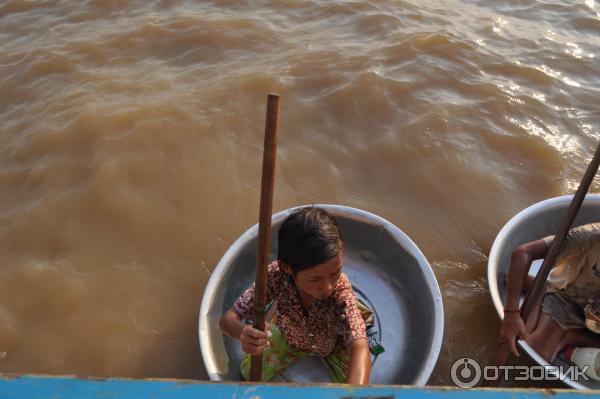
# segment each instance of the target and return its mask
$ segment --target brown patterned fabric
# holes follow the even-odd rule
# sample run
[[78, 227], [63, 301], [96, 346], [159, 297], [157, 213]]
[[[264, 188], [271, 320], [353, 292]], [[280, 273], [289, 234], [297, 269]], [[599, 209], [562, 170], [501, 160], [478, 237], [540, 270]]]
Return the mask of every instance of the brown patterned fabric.
[[[306, 313], [302, 309], [298, 292], [292, 277], [281, 270], [276, 260], [268, 266], [268, 288], [267, 292], [268, 302], [276, 300], [277, 304], [273, 323], [278, 326], [287, 342], [300, 350], [326, 356], [348, 347], [352, 341], [367, 338], [365, 324], [356, 303], [356, 297], [348, 277], [342, 273], [331, 296], [323, 300], [315, 299]], [[254, 286], [245, 291], [235, 303], [233, 308], [243, 319], [251, 320], [254, 312]]]

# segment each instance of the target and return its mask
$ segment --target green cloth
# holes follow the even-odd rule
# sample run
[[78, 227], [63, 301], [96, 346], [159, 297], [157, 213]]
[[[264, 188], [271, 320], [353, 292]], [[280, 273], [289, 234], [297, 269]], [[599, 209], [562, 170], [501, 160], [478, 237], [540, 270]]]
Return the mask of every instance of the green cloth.
[[[269, 339], [270, 345], [263, 352], [262, 379], [264, 382], [272, 380], [279, 372], [283, 370], [296, 360], [304, 357], [316, 355], [309, 352], [301, 351], [287, 343], [278, 327], [274, 325], [270, 329], [271, 335]], [[326, 367], [328, 371], [331, 381], [337, 383], [346, 383], [349, 366], [349, 356], [345, 350], [333, 354], [321, 359]], [[240, 366], [242, 375], [245, 380], [249, 380], [249, 375], [251, 356], [245, 353]]]

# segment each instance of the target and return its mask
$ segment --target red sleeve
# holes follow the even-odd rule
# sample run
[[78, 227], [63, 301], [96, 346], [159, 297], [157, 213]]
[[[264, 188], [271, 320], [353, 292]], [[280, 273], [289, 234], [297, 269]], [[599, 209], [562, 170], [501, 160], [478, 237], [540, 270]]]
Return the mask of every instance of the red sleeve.
[[[236, 301], [233, 306], [233, 310], [240, 315], [242, 319], [249, 320], [253, 319], [254, 315], [254, 301], [255, 289], [254, 284], [245, 291]], [[267, 303], [272, 301], [276, 292], [277, 280], [279, 277], [280, 271], [276, 261], [268, 265], [267, 290]]]
[[336, 301], [343, 320], [343, 329], [342, 334], [345, 346], [349, 346], [354, 341], [360, 339], [367, 339], [365, 323], [362, 316], [357, 306], [356, 300], [356, 296], [352, 288], [351, 284], [346, 275], [343, 272], [338, 283], [336, 293]]

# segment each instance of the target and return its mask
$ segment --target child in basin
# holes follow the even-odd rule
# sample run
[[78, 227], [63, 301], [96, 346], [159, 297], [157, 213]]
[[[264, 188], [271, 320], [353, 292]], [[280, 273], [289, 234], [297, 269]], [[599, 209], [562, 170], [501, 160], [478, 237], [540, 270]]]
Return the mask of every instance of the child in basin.
[[533, 330], [528, 332], [519, 312], [519, 299], [521, 291], [527, 286], [527, 274], [533, 260], [545, 257], [553, 240], [551, 236], [524, 244], [516, 248], [513, 252], [507, 281], [507, 297], [499, 339], [500, 343], [507, 342], [512, 353], [518, 356], [515, 342], [517, 337], [525, 339], [536, 352], [546, 360], [550, 362], [568, 345], [600, 348], [600, 223], [591, 223], [570, 230], [550, 277], [542, 302], [538, 320]]
[[250, 367], [250, 355], [263, 354], [262, 381], [269, 381], [295, 360], [305, 356], [316, 355], [322, 358], [334, 383], [365, 384], [369, 382], [371, 362], [364, 318], [348, 278], [342, 271], [343, 244], [341, 235], [334, 217], [325, 210], [315, 207], [306, 207], [295, 211], [285, 219], [278, 232], [278, 258], [268, 266], [267, 302], [275, 301], [274, 317], [265, 332], [257, 330], [245, 322], [253, 318], [254, 286], [246, 290], [220, 319], [220, 326], [224, 333], [241, 341], [242, 349], [245, 353], [241, 366], [242, 375], [247, 380]]

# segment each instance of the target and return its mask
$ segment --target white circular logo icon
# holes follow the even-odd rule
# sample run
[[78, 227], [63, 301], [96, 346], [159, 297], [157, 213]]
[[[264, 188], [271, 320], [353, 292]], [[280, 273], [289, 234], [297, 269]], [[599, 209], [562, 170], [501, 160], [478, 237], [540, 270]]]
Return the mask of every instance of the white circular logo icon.
[[451, 369], [451, 377], [453, 382], [457, 387], [466, 388], [470, 388], [476, 386], [480, 382], [482, 375], [481, 368], [477, 362], [470, 358], [462, 358], [454, 362]]

